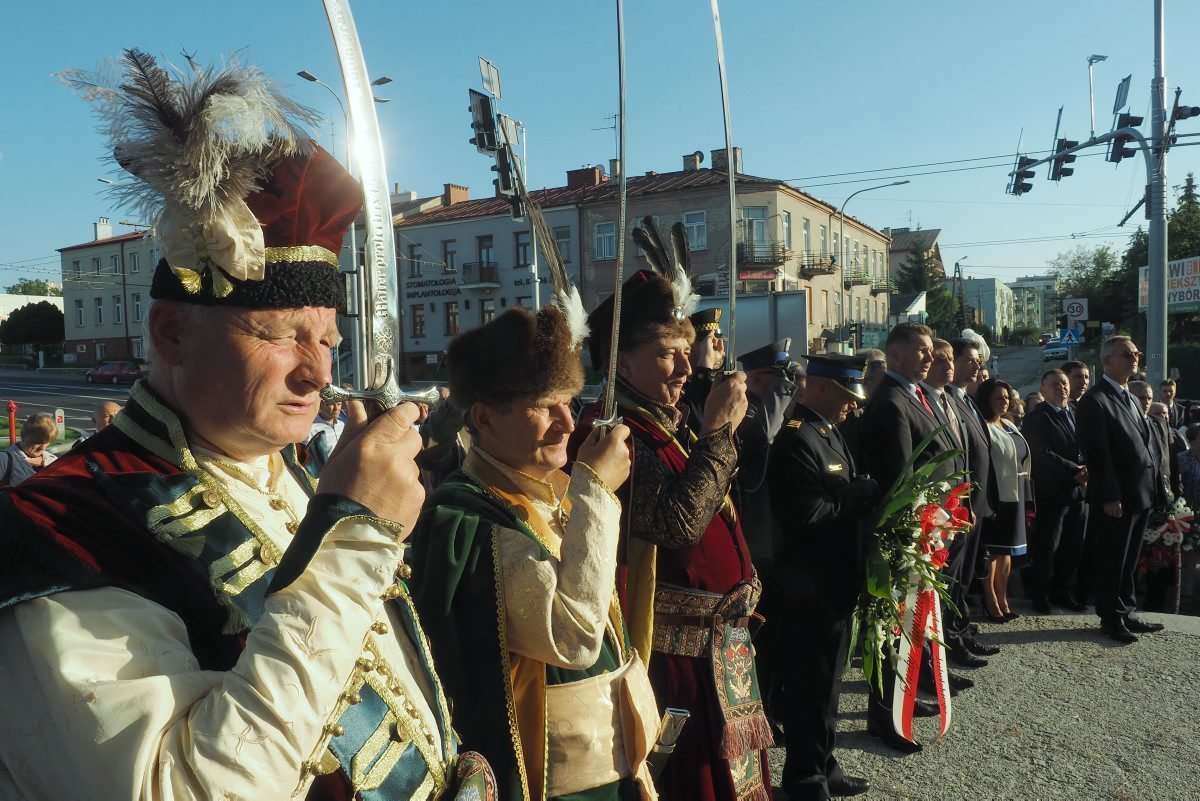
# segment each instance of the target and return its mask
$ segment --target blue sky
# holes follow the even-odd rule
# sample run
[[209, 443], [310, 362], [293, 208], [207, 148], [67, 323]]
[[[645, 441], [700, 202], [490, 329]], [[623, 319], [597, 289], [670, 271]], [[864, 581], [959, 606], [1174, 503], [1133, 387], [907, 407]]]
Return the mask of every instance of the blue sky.
[[[792, 0], [725, 0], [723, 8], [734, 130], [748, 173], [788, 179], [833, 204], [872, 182], [832, 183], [869, 177], [816, 178], [812, 176], [1012, 153], [1024, 127], [1024, 150], [1049, 148], [1057, 107], [1064, 104], [1064, 133], [1077, 140], [1088, 135], [1086, 56], [1095, 52], [1110, 58], [1096, 67], [1098, 126], [1107, 130], [1116, 81], [1132, 72], [1131, 110], [1147, 112], [1152, 55], [1152, 2], [1090, 3], [1082, 0], [985, 2], [850, 0], [821, 4]], [[298, 99], [334, 117], [338, 110], [325, 90], [294, 77], [304, 67], [336, 86], [340, 79], [321, 5], [317, 0], [167, 4], [154, 6], [122, 0], [101, 4], [49, 0], [6, 11], [6, 46], [0, 53], [0, 282], [58, 275], [55, 248], [88, 240], [96, 216], [128, 219], [104, 196], [102, 146], [87, 108], [51, 76], [66, 67], [90, 67], [132, 45], [180, 63], [183, 48], [207, 62], [237, 51], [272, 75]], [[391, 180], [422, 194], [436, 194], [444, 182], [467, 183], [476, 197], [491, 194], [489, 163], [470, 148], [466, 90], [479, 84], [477, 55], [490, 57], [503, 70], [504, 110], [529, 125], [531, 185], [561, 186], [565, 170], [613, 157], [613, 131], [603, 129], [617, 104], [614, 3], [589, 0], [491, 3], [444, 0], [438, 3], [353, 0], [369, 70], [395, 80], [379, 92], [393, 101], [380, 108]], [[1006, 168], [914, 176], [910, 185], [860, 195], [847, 211], [877, 227], [915, 225], [940, 228], [946, 261], [967, 257], [968, 274], [1010, 278], [1040, 270], [1056, 254], [1081, 244], [1123, 244], [1141, 212], [1123, 230], [1113, 227], [1138, 198], [1145, 180], [1140, 157], [1116, 166], [1081, 156], [1074, 176], [1056, 186], [1040, 172], [1033, 191], [1021, 199], [1005, 196]], [[708, 0], [626, 0], [630, 173], [679, 169], [681, 154], [723, 145], [720, 108]], [[1184, 100], [1200, 106], [1200, 51], [1187, 45], [1200, 29], [1200, 3], [1167, 3], [1167, 87], [1185, 86]], [[1200, 151], [1182, 146], [1170, 154], [1170, 183], [1200, 168]], [[877, 174], [882, 184], [896, 175], [988, 163], [976, 162]], [[1053, 241], [996, 245], [970, 244], [1056, 236]], [[1200, 117], [1179, 128], [1200, 133]], [[1116, 237], [1072, 239], [1080, 231]], [[317, 134], [329, 146], [327, 123]]]

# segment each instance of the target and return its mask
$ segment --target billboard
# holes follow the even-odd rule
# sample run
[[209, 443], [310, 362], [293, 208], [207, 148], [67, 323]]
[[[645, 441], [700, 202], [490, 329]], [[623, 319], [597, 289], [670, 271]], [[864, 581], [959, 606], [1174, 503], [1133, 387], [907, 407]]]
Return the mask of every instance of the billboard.
[[[1200, 312], [1200, 257], [1192, 257], [1167, 262], [1167, 294], [1168, 314]], [[1148, 305], [1148, 293], [1149, 267], [1141, 267], [1139, 272], [1138, 295], [1138, 308], [1145, 311]]]

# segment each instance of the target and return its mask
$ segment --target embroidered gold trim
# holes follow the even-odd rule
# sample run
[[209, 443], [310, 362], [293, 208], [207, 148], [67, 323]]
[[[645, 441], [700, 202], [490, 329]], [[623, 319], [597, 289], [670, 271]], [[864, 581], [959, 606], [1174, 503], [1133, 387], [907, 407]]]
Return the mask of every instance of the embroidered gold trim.
[[[177, 467], [181, 467], [179, 454], [166, 447], [164, 442], [151, 434], [131, 419], [130, 415], [124, 414], [114, 418], [112, 425], [132, 439], [138, 444], [155, 455]], [[131, 394], [140, 404], [141, 399], [137, 390], [139, 384], [135, 384]]]
[[[443, 733], [443, 753], [447, 758], [447, 772], [451, 766], [449, 758], [455, 747], [452, 719], [448, 702], [440, 679], [434, 670], [430, 670], [431, 682], [436, 698], [440, 718], [447, 724]], [[398, 583], [399, 594], [395, 597], [402, 600], [409, 612], [417, 638], [417, 645], [421, 652], [421, 657], [426, 665], [433, 667], [434, 663], [431, 648], [416, 611], [414, 603], [404, 584]]]
[[265, 260], [267, 264], [295, 263], [306, 262], [320, 262], [338, 268], [338, 259], [336, 254], [322, 246], [314, 245], [301, 245], [303, 246], [265, 247]]
[[[530, 792], [520, 734], [517, 724], [516, 712], [511, 679], [512, 667], [509, 655], [506, 621], [507, 614], [503, 586], [499, 538], [493, 535], [492, 540], [492, 553], [497, 600], [497, 629], [501, 662], [503, 671], [505, 700], [510, 738], [513, 744], [515, 755], [515, 761], [521, 783], [523, 798], [529, 798]], [[543, 795], [545, 790], [547, 776], [543, 776]], [[548, 769], [544, 769], [544, 774], [548, 774]]]
[[200, 273], [187, 267], [173, 267], [172, 270], [188, 294], [196, 294], [200, 292], [202, 287], [202, 282]]

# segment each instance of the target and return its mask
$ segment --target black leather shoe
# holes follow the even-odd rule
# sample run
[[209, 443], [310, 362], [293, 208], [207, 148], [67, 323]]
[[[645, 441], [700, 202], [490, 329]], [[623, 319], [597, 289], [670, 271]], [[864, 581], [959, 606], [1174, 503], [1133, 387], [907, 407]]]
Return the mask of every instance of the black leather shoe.
[[1055, 606], [1077, 613], [1086, 612], [1089, 608], [1087, 604], [1078, 600], [1069, 597], [1057, 596], [1051, 599], [1051, 603]]
[[949, 649], [948, 656], [948, 661], [957, 667], [968, 669], [974, 669], [984, 667], [988, 664], [987, 660], [977, 657], [972, 654], [965, 648]]
[[903, 753], [909, 754], [921, 752], [924, 748], [921, 744], [912, 742], [907, 740], [894, 731], [890, 721], [885, 724], [877, 724], [875, 720], [869, 719], [867, 732], [890, 747]]
[[867, 792], [870, 788], [869, 780], [863, 778], [842, 774], [828, 778], [828, 787], [830, 795], [837, 797], [847, 797], [859, 795]]
[[956, 693], [960, 691], [964, 691], [974, 687], [975, 683], [972, 679], [952, 672], [948, 672], [948, 680], [951, 690]]
[[1164, 625], [1160, 623], [1145, 621], [1135, 617], [1130, 616], [1124, 619], [1124, 624], [1127, 630], [1133, 633], [1144, 634], [1160, 632], [1164, 629]]
[[1118, 620], [1115, 622], [1102, 624], [1101, 629], [1108, 637], [1123, 644], [1130, 644], [1138, 642], [1138, 637], [1128, 628], [1123, 620]]
[[968, 639], [963, 642], [964, 647], [970, 654], [980, 657], [985, 657], [994, 656], [1000, 653], [1001, 649], [997, 646], [986, 645], [981, 643], [974, 639]]
[[919, 698], [915, 699], [913, 715], [918, 718], [931, 717], [936, 717], [939, 713], [939, 709], [936, 703], [927, 702]]

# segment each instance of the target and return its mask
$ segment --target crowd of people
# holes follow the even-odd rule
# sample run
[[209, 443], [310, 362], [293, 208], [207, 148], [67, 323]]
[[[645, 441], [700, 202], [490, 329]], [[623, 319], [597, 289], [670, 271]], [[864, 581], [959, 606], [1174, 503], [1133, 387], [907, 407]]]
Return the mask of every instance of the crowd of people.
[[[936, 458], [938, 477], [969, 479], [970, 531], [954, 540], [944, 571], [950, 597], [943, 631], [950, 663], [977, 669], [1000, 650], [984, 640], [974, 619], [1015, 620], [1009, 582], [1022, 561], [1039, 611], [1095, 605], [1105, 635], [1126, 644], [1162, 627], [1137, 617], [1133, 573], [1149, 514], [1173, 492], [1200, 484], [1196, 430], [1175, 460], [1173, 392], [1161, 414], [1134, 378], [1139, 352], [1129, 337], [1110, 337], [1100, 352], [1103, 373], [1092, 386], [1083, 363], [1045, 372], [1036, 403], [987, 371], [980, 338], [939, 339], [923, 324], [895, 325], [882, 352], [810, 355], [801, 368], [784, 340], [738, 355], [743, 370], [726, 370], [720, 310], [694, 312], [688, 287], [665, 249], [623, 283], [620, 317], [612, 297], [589, 313], [585, 332], [566, 307], [512, 308], [450, 343], [443, 401], [428, 409], [407, 403], [369, 415], [362, 402], [323, 403], [342, 292], [335, 252], [362, 203], [360, 185], [326, 152], [293, 134], [280, 136], [241, 194], [215, 193], [201, 209], [182, 185], [153, 174], [149, 187], [166, 198], [161, 227], [175, 232], [155, 269], [148, 317], [149, 371], [120, 410], [97, 409], [98, 431], [51, 465], [43, 450], [54, 431], [32, 417], [5, 463], [20, 474], [0, 494], [0, 516], [10, 552], [0, 566], [0, 713], [19, 730], [0, 740], [0, 798], [89, 798], [558, 799], [565, 801], [761, 801], [774, 797], [766, 749], [786, 748], [780, 796], [818, 800], [867, 792], [869, 780], [846, 774], [835, 756], [837, 712], [854, 611], [865, 584], [865, 551], [890, 486]], [[897, 732], [891, 712], [894, 669], [869, 698], [868, 732], [906, 753], [922, 747]], [[584, 339], [594, 366], [618, 365], [600, 400], [581, 401]], [[213, 242], [250, 242], [261, 236], [257, 258]], [[151, 145], [121, 163], [137, 177]], [[190, 94], [133, 92], [139, 104]], [[970, 677], [950, 673], [952, 694], [972, 688]], [[156, 73], [139, 57], [132, 85]], [[152, 127], [186, 112], [138, 117]], [[184, 260], [204, 243], [206, 267]], [[242, 74], [229, 91], [260, 79]]]

